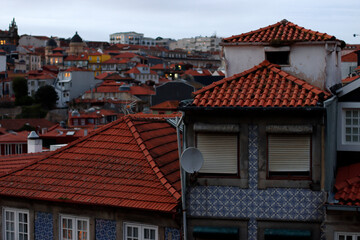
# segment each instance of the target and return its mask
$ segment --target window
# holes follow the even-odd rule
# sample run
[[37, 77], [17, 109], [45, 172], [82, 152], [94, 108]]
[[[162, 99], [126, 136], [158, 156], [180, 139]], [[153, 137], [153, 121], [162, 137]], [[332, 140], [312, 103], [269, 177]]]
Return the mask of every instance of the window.
[[198, 133], [196, 141], [197, 147], [201, 152], [203, 156], [204, 160], [203, 165], [199, 171], [200, 173], [217, 174], [238, 174], [238, 135], [229, 133]]
[[5, 148], [4, 155], [11, 155], [12, 153], [12, 144], [5, 144], [4, 147]]
[[29, 228], [29, 211], [25, 210], [6, 208], [4, 208], [3, 213], [3, 232], [4, 236], [3, 236], [5, 240], [29, 240]]
[[311, 135], [305, 135], [297, 134], [299, 135], [281, 134], [268, 134], [268, 177], [298, 177], [296, 176], [305, 177], [303, 176], [310, 177], [311, 161]]
[[344, 109], [344, 119], [345, 117], [344, 126], [345, 129], [344, 134], [344, 139], [345, 143], [354, 143], [359, 144], [360, 142], [360, 109]]
[[335, 235], [335, 240], [360, 240], [360, 232], [336, 232]]
[[89, 220], [88, 218], [84, 218], [71, 216], [61, 216], [60, 223], [60, 239], [67, 240], [88, 240], [90, 239], [89, 234], [90, 234], [89, 227]]
[[145, 225], [141, 224], [125, 223], [124, 226], [124, 239], [127, 240], [157, 240], [158, 238], [158, 227], [156, 226]]
[[73, 125], [77, 126], [78, 124], [79, 126], [78, 120], [79, 119], [73, 119]]
[[22, 144], [15, 144], [15, 154], [22, 154]]
[[272, 63], [282, 65], [289, 65], [289, 51], [280, 51], [278, 52], [267, 52], [265, 53], [266, 59], [267, 60]]

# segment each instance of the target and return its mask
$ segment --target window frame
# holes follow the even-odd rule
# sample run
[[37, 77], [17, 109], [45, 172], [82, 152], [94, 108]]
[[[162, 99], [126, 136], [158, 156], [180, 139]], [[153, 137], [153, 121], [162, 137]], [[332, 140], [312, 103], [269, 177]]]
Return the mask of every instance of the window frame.
[[240, 178], [240, 132], [228, 132], [208, 131], [197, 131], [195, 134], [195, 145], [201, 152], [201, 150], [198, 146], [198, 138], [199, 134], [218, 135], [232, 135], [236, 137], [236, 166], [236, 173], [215, 173], [201, 172], [201, 168], [198, 172], [199, 176], [206, 177], [218, 177], [220, 176], [234, 178]]
[[[155, 232], [155, 239], [153, 240], [159, 240], [159, 233], [158, 226], [139, 223], [129, 222], [125, 222], [123, 223], [123, 227], [124, 231], [123, 232], [124, 240], [130, 239], [133, 240], [152, 240], [148, 238], [145, 239], [144, 236], [144, 230], [147, 229], [154, 230]], [[132, 236], [128, 236], [127, 228], [129, 227], [135, 227], [139, 229], [138, 236], [137, 238], [133, 238]]]
[[28, 215], [26, 216], [27, 236], [26, 240], [30, 240], [30, 230], [31, 232], [30, 223], [30, 214], [29, 210], [25, 209], [12, 208], [8, 207], [3, 207], [2, 211], [3, 217], [2, 215], [3, 228], [2, 226], [3, 234], [3, 239], [6, 240], [7, 240], [6, 231], [6, 222], [7, 224], [6, 213], [9, 212], [13, 212], [14, 214], [14, 226], [15, 240], [18, 240], [19, 238], [19, 226], [20, 224], [19, 219], [19, 215], [20, 213]]
[[[281, 47], [265, 47], [264, 50], [264, 55], [265, 59], [272, 63], [282, 66], [290, 66], [290, 58], [291, 50], [289, 46], [283, 46]], [[274, 63], [274, 62], [269, 60], [268, 54], [275, 54], [273, 53], [278, 53], [280, 54], [287, 53], [287, 59], [286, 63]]]
[[[340, 151], [360, 151], [359, 147], [360, 145], [360, 141], [356, 143], [357, 142], [346, 142], [345, 139], [346, 130], [345, 127], [346, 120], [345, 119], [345, 111], [348, 110], [359, 110], [360, 112], [360, 103], [354, 102], [340, 102], [338, 105], [338, 114], [337, 135], [338, 133], [337, 142], [337, 150]], [[360, 121], [359, 123], [359, 129], [360, 127]]]
[[68, 215], [64, 214], [60, 214], [59, 219], [59, 238], [62, 239], [63, 239], [63, 226], [62, 222], [64, 218], [65, 219], [72, 220], [73, 222], [71, 227], [72, 233], [72, 239], [70, 240], [77, 240], [77, 234], [79, 230], [78, 225], [78, 221], [85, 221], [86, 223], [87, 231], [87, 236], [85, 240], [90, 240], [90, 218], [81, 216]]
[[339, 240], [340, 235], [343, 235], [345, 237], [344, 240], [346, 240], [346, 238], [346, 237], [351, 236], [352, 238], [352, 240], [357, 240], [356, 237], [360, 237], [360, 232], [335, 232], [334, 235], [334, 240]]
[[[313, 162], [312, 147], [313, 141], [311, 133], [290, 133], [292, 132], [286, 133], [282, 133], [268, 132], [266, 135], [266, 175], [268, 180], [311, 180], [312, 178], [312, 160]], [[269, 154], [269, 135], [284, 136], [308, 136], [309, 138], [309, 166], [309, 170], [308, 174], [304, 175], [300, 174], [298, 175], [297, 176], [296, 171], [286, 173], [284, 170], [284, 174], [277, 173], [270, 174], [269, 163], [270, 163]]]

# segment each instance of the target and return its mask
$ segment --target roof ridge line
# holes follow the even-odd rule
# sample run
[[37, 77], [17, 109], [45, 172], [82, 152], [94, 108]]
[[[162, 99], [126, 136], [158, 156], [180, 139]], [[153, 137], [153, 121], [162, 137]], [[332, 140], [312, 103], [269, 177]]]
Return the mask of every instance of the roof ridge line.
[[268, 29], [272, 27], [275, 27], [277, 25], [282, 24], [280, 20], [279, 22], [277, 22], [273, 24], [260, 28], [256, 30], [252, 30], [248, 32], [236, 35], [231, 36], [227, 38], [224, 38], [224, 40], [226, 40], [234, 38], [239, 37], [246, 34], [253, 34], [257, 32], [260, 32], [266, 29]]
[[171, 185], [165, 176], [157, 165], [155, 161], [148, 150], [144, 142], [132, 121], [131, 122], [132, 118], [130, 116], [125, 119], [125, 122], [128, 126], [136, 141], [138, 145], [142, 151], [151, 168], [154, 172], [158, 178], [160, 182], [177, 201], [181, 198], [181, 194]]

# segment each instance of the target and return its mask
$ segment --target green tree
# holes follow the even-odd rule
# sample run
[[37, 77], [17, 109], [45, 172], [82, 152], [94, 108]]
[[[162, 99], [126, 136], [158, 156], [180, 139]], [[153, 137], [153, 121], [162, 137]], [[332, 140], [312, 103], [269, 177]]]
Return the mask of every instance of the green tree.
[[49, 85], [45, 85], [45, 86], [40, 87], [35, 94], [35, 100], [38, 104], [39, 102], [43, 108], [48, 109], [52, 109], [56, 107], [56, 101], [58, 100], [58, 96], [57, 93], [53, 87]]
[[32, 98], [28, 96], [28, 90], [27, 81], [25, 78], [21, 77], [15, 77], [12, 82], [12, 86], [15, 96], [15, 104], [18, 105], [30, 105], [33, 103], [33, 99]]

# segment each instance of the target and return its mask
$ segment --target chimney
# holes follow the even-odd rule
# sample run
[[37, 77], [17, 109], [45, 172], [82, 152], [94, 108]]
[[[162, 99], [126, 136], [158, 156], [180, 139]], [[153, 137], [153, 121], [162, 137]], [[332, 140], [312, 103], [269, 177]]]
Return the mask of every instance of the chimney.
[[27, 142], [27, 152], [29, 153], [33, 153], [42, 152], [42, 139], [40, 139], [38, 135], [37, 135], [35, 131], [33, 131], [28, 135]]

